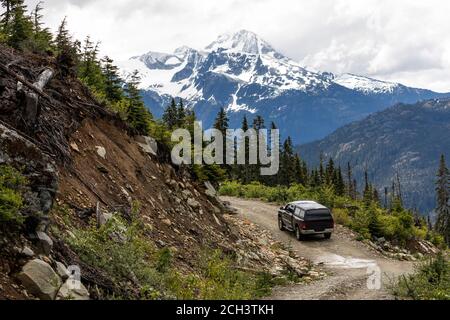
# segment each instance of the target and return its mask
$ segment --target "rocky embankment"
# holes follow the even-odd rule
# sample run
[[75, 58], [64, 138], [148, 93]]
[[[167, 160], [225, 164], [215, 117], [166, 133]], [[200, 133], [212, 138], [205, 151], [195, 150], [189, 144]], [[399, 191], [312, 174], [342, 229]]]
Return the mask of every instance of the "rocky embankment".
[[[186, 169], [169, 164], [167, 149], [150, 137], [134, 136], [125, 123], [96, 101], [79, 81], [59, 69], [52, 58], [21, 54], [0, 45], [0, 137], [0, 165], [8, 165], [21, 171], [27, 182], [22, 191], [23, 205], [20, 213], [26, 222], [18, 227], [3, 222], [0, 226], [0, 299], [106, 299], [112, 296], [131, 299], [139, 298], [141, 285], [130, 269], [129, 280], [118, 283], [111, 280], [106, 271], [91, 264], [70, 245], [68, 239], [80, 241], [78, 231], [99, 228], [115, 217], [129, 221], [137, 214], [145, 229], [145, 241], [160, 249], [168, 248], [173, 255], [175, 268], [181, 272], [196, 272], [199, 252], [205, 248], [215, 248], [237, 257], [237, 268], [254, 272], [264, 271], [281, 276], [287, 272], [294, 273], [299, 277], [309, 279], [321, 276], [304, 260], [252, 224], [234, 218], [232, 209], [218, 199], [213, 184], [197, 182]], [[128, 231], [124, 228], [108, 236], [120, 245]], [[35, 84], [45, 72], [50, 78], [40, 89]]]

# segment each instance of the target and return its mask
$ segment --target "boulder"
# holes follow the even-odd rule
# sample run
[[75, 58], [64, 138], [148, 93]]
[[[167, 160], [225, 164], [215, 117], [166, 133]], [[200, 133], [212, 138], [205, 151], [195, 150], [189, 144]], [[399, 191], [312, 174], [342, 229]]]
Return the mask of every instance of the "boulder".
[[106, 149], [104, 147], [100, 146], [96, 146], [96, 151], [99, 156], [104, 159], [106, 159]]
[[187, 204], [194, 209], [198, 209], [200, 207], [200, 203], [192, 198], [190, 198], [187, 200]]
[[56, 271], [57, 273], [61, 278], [64, 281], [68, 279], [70, 275], [69, 271], [67, 269], [64, 264], [60, 262], [56, 262]]
[[58, 292], [56, 298], [58, 300], [89, 300], [89, 292], [81, 282], [82, 281], [71, 280], [73, 279], [68, 279], [61, 287]]
[[214, 187], [211, 183], [211, 182], [208, 181], [204, 183], [204, 184], [206, 188], [205, 194], [209, 197], [214, 198], [217, 196], [217, 192]]
[[141, 148], [144, 153], [150, 154], [156, 156], [157, 154], [158, 148], [157, 141], [154, 139], [150, 137], [146, 136], [138, 136], [136, 139], [137, 143]]
[[20, 251], [21, 255], [22, 255], [28, 258], [33, 258], [35, 255], [34, 251], [30, 248], [26, 246]]
[[17, 276], [20, 281], [27, 291], [33, 294], [39, 298], [45, 300], [53, 300], [62, 284], [60, 277], [56, 274], [49, 264], [39, 259], [35, 259], [30, 261], [23, 267], [21, 272]]
[[38, 242], [38, 245], [41, 250], [45, 255], [49, 255], [53, 247], [53, 241], [45, 232], [39, 231], [37, 232], [36, 233], [36, 238]]
[[78, 145], [74, 142], [70, 143], [71, 150], [72, 149], [77, 152], [80, 152]]

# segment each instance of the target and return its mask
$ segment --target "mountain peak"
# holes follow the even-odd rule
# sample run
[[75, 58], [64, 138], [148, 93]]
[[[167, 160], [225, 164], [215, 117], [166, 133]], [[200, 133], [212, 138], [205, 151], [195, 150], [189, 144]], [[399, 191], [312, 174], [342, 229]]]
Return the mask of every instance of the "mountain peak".
[[272, 53], [281, 56], [281, 55], [275, 52], [271, 45], [264, 40], [259, 37], [256, 33], [243, 29], [233, 33], [226, 33], [219, 36], [215, 41], [208, 45], [205, 49], [207, 51], [213, 51], [222, 50], [230, 52], [238, 52], [258, 55], [261, 54], [268, 54]]

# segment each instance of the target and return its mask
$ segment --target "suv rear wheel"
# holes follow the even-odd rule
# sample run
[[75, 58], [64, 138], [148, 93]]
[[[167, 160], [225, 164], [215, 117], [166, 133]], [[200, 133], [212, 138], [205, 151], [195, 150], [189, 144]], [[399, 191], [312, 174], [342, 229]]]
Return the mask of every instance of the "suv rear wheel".
[[330, 233], [325, 233], [324, 235], [325, 239], [330, 239], [332, 234]]
[[278, 225], [280, 230], [283, 231], [285, 230], [284, 224], [281, 216], [279, 216], [278, 219]]
[[295, 230], [295, 234], [297, 239], [298, 240], [300, 241], [304, 239], [304, 236], [301, 234], [299, 226], [296, 226]]

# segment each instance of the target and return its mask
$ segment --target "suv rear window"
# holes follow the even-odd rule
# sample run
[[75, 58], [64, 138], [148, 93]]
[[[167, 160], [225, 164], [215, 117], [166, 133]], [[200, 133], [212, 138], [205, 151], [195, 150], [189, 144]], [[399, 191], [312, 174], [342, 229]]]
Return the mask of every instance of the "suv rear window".
[[306, 220], [312, 221], [313, 220], [327, 220], [332, 219], [332, 216], [329, 210], [327, 209], [318, 209], [314, 210], [309, 210], [306, 212], [305, 219]]

